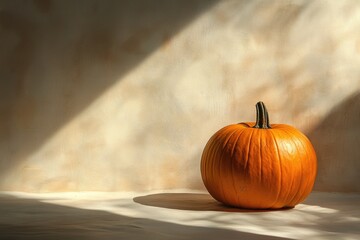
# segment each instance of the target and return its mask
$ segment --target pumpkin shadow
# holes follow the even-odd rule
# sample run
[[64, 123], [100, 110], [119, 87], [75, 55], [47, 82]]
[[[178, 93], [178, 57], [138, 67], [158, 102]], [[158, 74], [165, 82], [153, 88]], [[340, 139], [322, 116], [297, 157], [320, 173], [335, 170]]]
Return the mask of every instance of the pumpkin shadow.
[[208, 211], [231, 212], [248, 212], [246, 213], [256, 212], [285, 211], [293, 208], [271, 209], [250, 209], [238, 208], [226, 205], [219, 202], [212, 198], [209, 194], [201, 193], [159, 193], [155, 194], [151, 194], [137, 197], [133, 198], [133, 202], [148, 206], [180, 210], [201, 211]]

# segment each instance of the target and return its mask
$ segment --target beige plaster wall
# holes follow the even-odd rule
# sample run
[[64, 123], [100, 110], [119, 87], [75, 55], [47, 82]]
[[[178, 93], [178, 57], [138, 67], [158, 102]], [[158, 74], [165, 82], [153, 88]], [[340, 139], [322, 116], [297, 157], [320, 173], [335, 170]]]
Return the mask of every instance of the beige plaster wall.
[[308, 135], [315, 147], [319, 160], [319, 170], [315, 189], [326, 191], [359, 191], [360, 151], [360, 5], [358, 1], [305, 1], [299, 0], [259, 1], [14, 1], [0, 1], [0, 114], [0, 190], [32, 191], [36, 192], [57, 191], [81, 191], [85, 190], [118, 191], [175, 188], [203, 189], [199, 171], [201, 152], [209, 137], [222, 126], [242, 121], [252, 121], [255, 116], [254, 104], [261, 99], [267, 104], [272, 122], [294, 125]]

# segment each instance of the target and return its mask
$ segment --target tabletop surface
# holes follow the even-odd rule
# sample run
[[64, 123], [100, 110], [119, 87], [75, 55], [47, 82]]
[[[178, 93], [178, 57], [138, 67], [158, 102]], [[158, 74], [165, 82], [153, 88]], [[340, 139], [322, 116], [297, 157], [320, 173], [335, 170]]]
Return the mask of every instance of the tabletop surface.
[[0, 239], [170, 239], [308, 239], [360, 239], [360, 193], [334, 193], [314, 192], [301, 204], [292, 209], [271, 211], [258, 211], [226, 207], [212, 199], [207, 193], [184, 189], [142, 192], [86, 192], [40, 193], [0, 192]]

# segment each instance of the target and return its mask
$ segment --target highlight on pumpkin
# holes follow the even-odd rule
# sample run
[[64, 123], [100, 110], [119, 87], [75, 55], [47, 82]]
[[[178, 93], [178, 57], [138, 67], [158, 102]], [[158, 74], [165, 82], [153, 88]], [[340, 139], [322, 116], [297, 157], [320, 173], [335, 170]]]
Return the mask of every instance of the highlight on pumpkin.
[[217, 200], [227, 205], [243, 208], [258, 209], [268, 209], [291, 208], [305, 199], [311, 191], [315, 181], [317, 169], [317, 159], [313, 146], [307, 137], [294, 127], [284, 124], [274, 124], [270, 126], [268, 113], [263, 102], [257, 102], [256, 107], [256, 124], [245, 122], [226, 126], [215, 133], [206, 144], [201, 157], [201, 173], [204, 185], [210, 194]]

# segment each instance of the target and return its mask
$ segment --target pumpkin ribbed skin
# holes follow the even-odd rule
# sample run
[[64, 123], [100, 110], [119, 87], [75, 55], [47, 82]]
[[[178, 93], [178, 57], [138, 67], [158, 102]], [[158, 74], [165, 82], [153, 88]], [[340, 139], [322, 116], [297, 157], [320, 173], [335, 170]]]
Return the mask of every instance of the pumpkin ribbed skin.
[[235, 207], [258, 209], [275, 209], [287, 207], [293, 207], [304, 200], [311, 191], [315, 180], [317, 169], [316, 155], [312, 145], [306, 136], [296, 129], [288, 125], [282, 124], [271, 124], [269, 129], [253, 128], [256, 123], [240, 123], [227, 126], [221, 129], [210, 138], [204, 149], [201, 160], [201, 173], [204, 184], [208, 191], [216, 200]]

